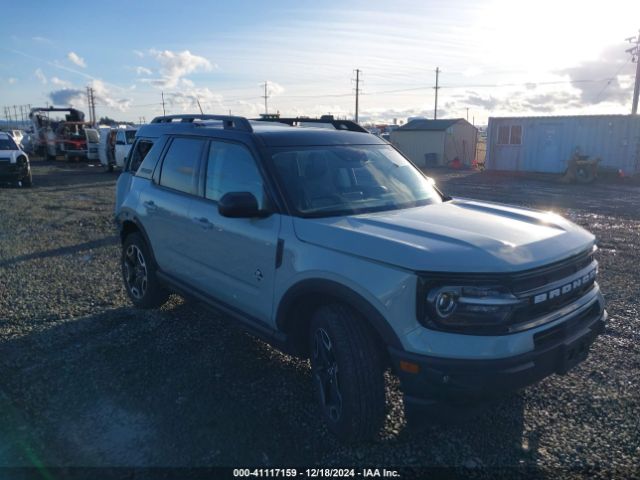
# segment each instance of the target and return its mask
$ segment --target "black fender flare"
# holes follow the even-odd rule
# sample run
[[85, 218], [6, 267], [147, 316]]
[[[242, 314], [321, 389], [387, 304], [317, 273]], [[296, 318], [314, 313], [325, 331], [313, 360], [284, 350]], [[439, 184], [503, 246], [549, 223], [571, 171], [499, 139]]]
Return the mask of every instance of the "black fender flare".
[[126, 214], [122, 215], [116, 216], [116, 221], [122, 244], [126, 238], [125, 231], [124, 227], [125, 223], [133, 223], [142, 236], [147, 246], [151, 256], [153, 262], [157, 267], [157, 263], [151, 242], [147, 233], [145, 229], [139, 220], [135, 217]]
[[276, 323], [278, 330], [286, 332], [291, 327], [287, 323], [289, 319], [289, 310], [301, 296], [312, 294], [331, 297], [349, 306], [361, 314], [368, 324], [372, 327], [386, 347], [393, 347], [399, 349], [404, 349], [396, 333], [378, 309], [358, 293], [346, 286], [338, 282], [325, 279], [306, 279], [295, 284], [288, 289], [283, 296], [278, 306], [276, 317]]

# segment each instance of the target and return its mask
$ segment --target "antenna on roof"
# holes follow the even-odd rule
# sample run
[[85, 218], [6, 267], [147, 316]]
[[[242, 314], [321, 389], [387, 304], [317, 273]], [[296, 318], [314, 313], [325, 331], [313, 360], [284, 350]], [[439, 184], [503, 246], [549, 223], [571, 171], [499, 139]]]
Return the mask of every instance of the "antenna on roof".
[[199, 108], [201, 114], [204, 114], [198, 98], [197, 96], [196, 98], [197, 104]]

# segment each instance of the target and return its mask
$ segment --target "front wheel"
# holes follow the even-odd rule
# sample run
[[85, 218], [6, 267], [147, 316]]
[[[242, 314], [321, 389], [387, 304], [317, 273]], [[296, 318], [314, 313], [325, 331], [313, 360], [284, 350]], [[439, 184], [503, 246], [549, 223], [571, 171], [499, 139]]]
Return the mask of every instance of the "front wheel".
[[345, 306], [335, 304], [319, 308], [312, 317], [310, 328], [310, 354], [313, 379], [322, 416], [330, 431], [341, 440], [347, 442], [355, 442], [369, 440], [375, 437], [383, 427], [385, 416], [385, 390], [381, 352], [369, 327], [360, 316]]
[[22, 186], [27, 188], [32, 187], [33, 183], [32, 179], [32, 175], [30, 171], [28, 174], [28, 175], [21, 180]]
[[125, 288], [129, 297], [136, 307], [146, 309], [157, 308], [166, 302], [169, 295], [167, 291], [160, 285], [156, 276], [156, 268], [147, 246], [142, 237], [139, 233], [132, 233], [127, 236], [123, 245], [121, 262], [122, 264], [122, 271]]

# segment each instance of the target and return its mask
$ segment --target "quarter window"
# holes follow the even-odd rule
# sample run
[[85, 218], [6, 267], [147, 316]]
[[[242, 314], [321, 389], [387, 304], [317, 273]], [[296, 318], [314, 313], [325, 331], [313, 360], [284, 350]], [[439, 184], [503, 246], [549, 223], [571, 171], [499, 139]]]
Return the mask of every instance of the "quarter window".
[[133, 147], [133, 148], [127, 170], [135, 173], [138, 169], [149, 151], [152, 149], [153, 143], [151, 140], [141, 139]]
[[204, 142], [198, 139], [176, 138], [172, 142], [165, 156], [162, 167], [160, 178], [160, 184], [165, 187], [191, 194], [196, 194], [197, 176], [197, 169]]
[[251, 152], [244, 146], [238, 144], [216, 141], [212, 141], [210, 147], [207, 164], [205, 195], [210, 200], [219, 201], [222, 196], [230, 192], [251, 192], [256, 198], [260, 209], [264, 208], [264, 186], [262, 178]]

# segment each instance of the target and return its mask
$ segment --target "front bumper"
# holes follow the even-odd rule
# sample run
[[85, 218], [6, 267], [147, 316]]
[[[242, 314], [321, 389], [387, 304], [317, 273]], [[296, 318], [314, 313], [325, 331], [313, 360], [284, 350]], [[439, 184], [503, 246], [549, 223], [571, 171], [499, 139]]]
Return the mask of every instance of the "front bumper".
[[[427, 356], [408, 352], [392, 348], [389, 349], [393, 367], [400, 379], [405, 398], [405, 404], [415, 406], [428, 405], [440, 400], [477, 400], [490, 398], [531, 385], [554, 373], [564, 374], [579, 363], [586, 359], [590, 347], [599, 333], [603, 333], [608, 316], [602, 305], [598, 301], [588, 310], [572, 317], [554, 327], [540, 331], [534, 335], [535, 347], [532, 351], [515, 356], [505, 358], [485, 360], [453, 359]], [[413, 365], [414, 373], [410, 373], [401, 368], [407, 362]]]

